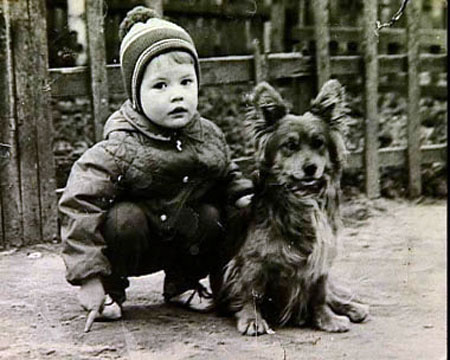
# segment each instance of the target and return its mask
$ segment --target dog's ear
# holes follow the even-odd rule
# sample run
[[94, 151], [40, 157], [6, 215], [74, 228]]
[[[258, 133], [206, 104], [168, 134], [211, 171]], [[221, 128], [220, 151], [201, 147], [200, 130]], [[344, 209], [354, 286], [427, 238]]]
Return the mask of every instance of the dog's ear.
[[266, 127], [270, 127], [287, 114], [289, 110], [287, 104], [276, 90], [266, 82], [262, 82], [257, 85], [250, 96], [251, 105], [256, 113], [256, 117], [264, 121]]
[[312, 102], [311, 112], [321, 117], [329, 124], [330, 130], [330, 136], [334, 145], [334, 163], [341, 168], [346, 164], [346, 150], [344, 138], [344, 134], [346, 131], [346, 120], [349, 115], [350, 110], [347, 102], [344, 87], [336, 80], [329, 80], [324, 84], [316, 98]]
[[333, 79], [326, 82], [322, 87], [318, 95], [312, 102], [311, 112], [324, 118], [329, 124], [332, 130], [343, 131], [345, 126], [345, 119], [348, 115], [349, 111], [345, 96], [345, 89], [337, 80]]

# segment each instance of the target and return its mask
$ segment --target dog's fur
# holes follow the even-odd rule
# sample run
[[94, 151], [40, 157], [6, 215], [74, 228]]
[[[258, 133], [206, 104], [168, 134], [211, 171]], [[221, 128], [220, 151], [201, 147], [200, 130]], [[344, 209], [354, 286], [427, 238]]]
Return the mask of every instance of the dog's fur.
[[365, 319], [368, 313], [368, 307], [342, 295], [328, 280], [329, 271], [337, 252], [337, 237], [340, 224], [339, 205], [340, 197], [340, 177], [345, 161], [345, 149], [343, 133], [347, 111], [343, 87], [335, 80], [330, 80], [323, 87], [308, 112], [300, 116], [290, 114], [288, 107], [280, 95], [267, 83], [258, 84], [252, 94], [253, 110], [251, 116], [256, 142], [257, 175], [255, 182], [255, 194], [252, 202], [251, 219], [242, 245], [236, 254], [226, 266], [221, 289], [216, 299], [216, 306], [236, 314], [238, 331], [246, 335], [255, 335], [273, 332], [269, 325], [280, 326], [286, 324], [302, 325], [309, 321], [313, 326], [326, 331], [341, 332], [349, 330], [349, 320], [359, 322]]

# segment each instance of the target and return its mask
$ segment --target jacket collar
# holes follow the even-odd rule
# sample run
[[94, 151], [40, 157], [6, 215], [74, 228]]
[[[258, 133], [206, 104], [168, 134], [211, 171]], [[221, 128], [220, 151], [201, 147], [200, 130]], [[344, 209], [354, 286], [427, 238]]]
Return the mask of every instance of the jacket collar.
[[183, 128], [174, 130], [162, 127], [152, 122], [146, 117], [135, 110], [132, 105], [130, 100], [127, 100], [122, 106], [120, 110], [121, 113], [127, 122], [136, 130], [148, 137], [155, 140], [170, 142], [181, 137], [187, 137], [199, 142], [204, 142], [204, 132], [200, 114], [196, 112], [191, 121]]

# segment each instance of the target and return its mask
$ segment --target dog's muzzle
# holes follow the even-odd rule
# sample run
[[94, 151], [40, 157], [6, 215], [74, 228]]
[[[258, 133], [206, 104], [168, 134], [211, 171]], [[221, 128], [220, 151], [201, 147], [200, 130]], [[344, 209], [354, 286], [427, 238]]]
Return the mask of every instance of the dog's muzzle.
[[301, 195], [310, 194], [317, 194], [326, 186], [326, 181], [324, 177], [318, 179], [310, 178], [306, 178], [298, 181], [292, 184], [287, 187], [291, 192]]

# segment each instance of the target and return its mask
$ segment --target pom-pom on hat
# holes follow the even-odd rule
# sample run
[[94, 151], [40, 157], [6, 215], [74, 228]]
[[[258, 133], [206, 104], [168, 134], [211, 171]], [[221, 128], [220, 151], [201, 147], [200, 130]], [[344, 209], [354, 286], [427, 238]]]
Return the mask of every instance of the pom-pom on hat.
[[140, 101], [139, 90], [140, 85], [146, 66], [152, 58], [166, 52], [179, 50], [188, 52], [192, 56], [197, 77], [198, 83], [200, 79], [200, 72], [198, 56], [192, 39], [188, 33], [181, 27], [171, 22], [161, 19], [159, 15], [154, 11], [148, 8], [141, 6], [137, 6], [127, 13], [125, 18], [120, 25], [119, 32], [119, 37], [121, 41], [120, 52], [120, 61], [123, 79], [127, 94], [135, 109], [142, 113]]

